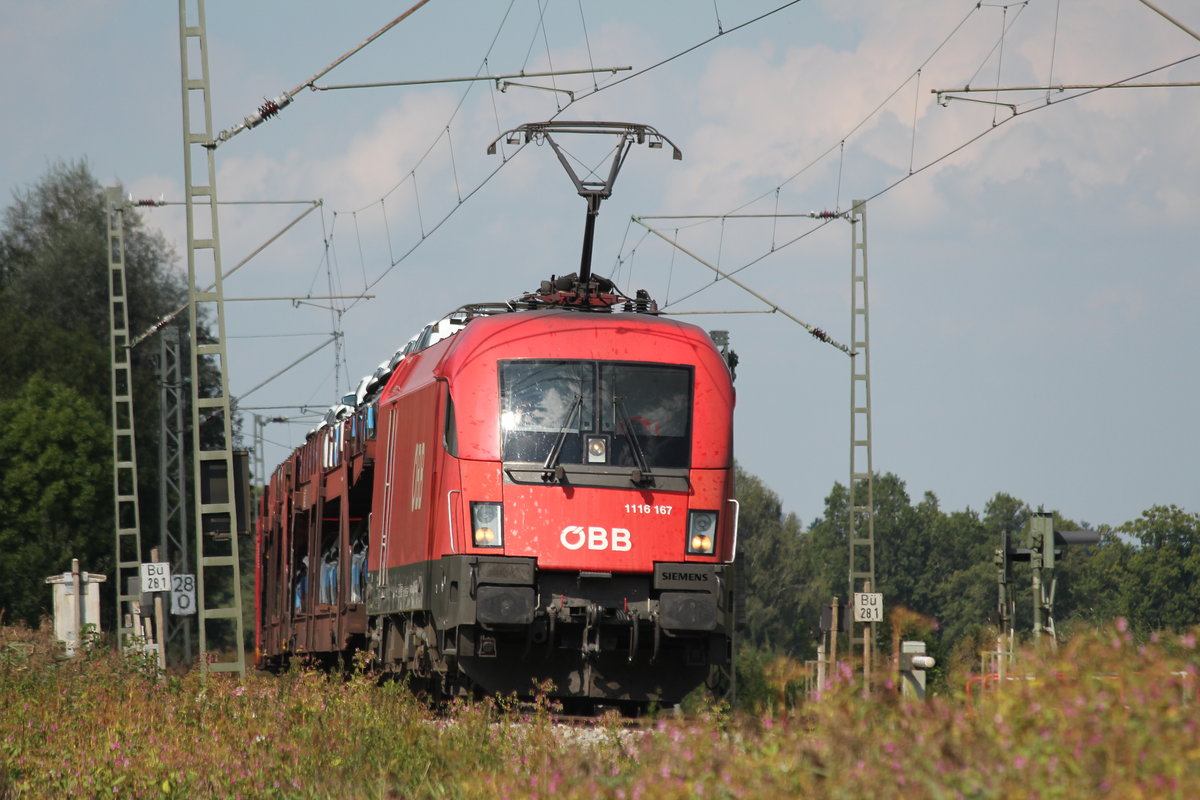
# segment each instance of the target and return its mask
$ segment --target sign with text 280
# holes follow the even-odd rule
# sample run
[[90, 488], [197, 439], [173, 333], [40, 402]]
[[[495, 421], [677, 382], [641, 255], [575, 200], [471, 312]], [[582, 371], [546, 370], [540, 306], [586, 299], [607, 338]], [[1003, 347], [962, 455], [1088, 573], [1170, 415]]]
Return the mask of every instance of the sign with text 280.
[[191, 615], [196, 613], [196, 583], [194, 574], [177, 574], [172, 575], [171, 609], [170, 613], [174, 615]]
[[141, 591], [145, 593], [170, 591], [171, 587], [170, 572], [170, 562], [152, 562], [140, 564], [140, 577]]
[[881, 593], [872, 593], [860, 592], [854, 594], [854, 622], [878, 622], [883, 620], [883, 599]]

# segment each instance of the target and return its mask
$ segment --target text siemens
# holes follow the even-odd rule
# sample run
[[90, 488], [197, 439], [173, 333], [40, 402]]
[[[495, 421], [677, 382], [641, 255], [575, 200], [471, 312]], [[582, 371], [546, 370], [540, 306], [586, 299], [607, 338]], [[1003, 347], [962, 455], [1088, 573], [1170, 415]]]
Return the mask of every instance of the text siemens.
[[699, 573], [687, 572], [667, 571], [663, 570], [660, 574], [662, 580], [667, 581], [702, 582], [708, 582], [710, 578], [710, 573], [705, 572]]

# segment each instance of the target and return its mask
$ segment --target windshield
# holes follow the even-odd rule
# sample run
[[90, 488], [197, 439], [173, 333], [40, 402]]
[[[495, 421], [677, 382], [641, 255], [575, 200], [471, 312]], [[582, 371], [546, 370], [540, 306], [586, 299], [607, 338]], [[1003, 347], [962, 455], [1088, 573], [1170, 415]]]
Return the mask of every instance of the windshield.
[[[692, 372], [688, 366], [590, 361], [510, 361], [500, 363], [502, 448], [505, 461], [571, 464], [611, 465], [636, 467], [687, 468], [690, 456]], [[594, 445], [589, 455], [589, 441]]]

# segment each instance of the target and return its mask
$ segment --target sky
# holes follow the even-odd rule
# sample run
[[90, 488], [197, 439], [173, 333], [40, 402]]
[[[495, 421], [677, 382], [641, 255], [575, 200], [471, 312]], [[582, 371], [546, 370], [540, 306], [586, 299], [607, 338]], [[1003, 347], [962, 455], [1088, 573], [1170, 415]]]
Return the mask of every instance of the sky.
[[[549, 146], [486, 146], [525, 122], [597, 120], [650, 124], [684, 152], [633, 147], [598, 218], [594, 266], [627, 293], [645, 287], [665, 309], [709, 330], [727, 330], [738, 356], [735, 456], [808, 525], [850, 469], [850, 359], [772, 307], [850, 343], [852, 227], [846, 220], [797, 216], [866, 204], [873, 468], [900, 476], [914, 502], [932, 491], [944, 510], [981, 509], [999, 491], [1094, 526], [1121, 524], [1162, 503], [1200, 512], [1197, 469], [1200, 307], [1200, 86], [1048, 90], [1043, 87], [1200, 82], [1200, 11], [1193, 2], [1155, 0], [1174, 23], [1138, 0], [1036, 0], [1008, 5], [961, 0], [830, 2], [567, 0], [432, 0], [315, 82], [325, 86], [596, 69], [596, 73], [481, 81], [298, 92], [280, 115], [221, 144], [215, 151], [222, 260], [227, 271], [320, 201], [317, 207], [224, 281], [226, 298], [342, 296], [349, 299], [230, 301], [225, 310], [231, 393], [249, 413], [297, 418], [265, 425], [265, 461], [272, 466], [303, 439], [318, 415], [424, 326], [464, 303], [516, 297], [550, 276], [578, 270], [585, 207]], [[0, 64], [4, 71], [0, 204], [40, 180], [55, 162], [85, 159], [102, 185], [122, 185], [136, 199], [184, 200], [179, 13], [175, 4], [109, 0], [7, 0], [0, 8]], [[297, 89], [405, 11], [412, 4], [208, 1], [205, 18], [214, 130], [229, 130], [269, 98]], [[184, 211], [171, 204], [139, 213], [173, 245], [186, 271]], [[559, 137], [580, 168], [607, 171], [609, 138]], [[732, 274], [768, 303], [717, 277], [711, 266]]]

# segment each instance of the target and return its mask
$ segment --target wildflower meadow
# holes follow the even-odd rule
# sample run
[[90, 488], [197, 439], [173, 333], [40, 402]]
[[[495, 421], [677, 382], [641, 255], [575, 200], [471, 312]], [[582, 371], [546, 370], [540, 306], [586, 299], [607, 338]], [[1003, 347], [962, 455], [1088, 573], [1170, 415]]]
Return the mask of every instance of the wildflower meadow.
[[885, 686], [866, 699], [852, 680], [839, 678], [820, 698], [742, 711], [703, 702], [686, 715], [665, 714], [633, 729], [611, 716], [583, 732], [557, 724], [547, 702], [529, 707], [489, 700], [432, 711], [399, 686], [360, 671], [346, 677], [299, 669], [282, 676], [251, 674], [242, 679], [193, 672], [161, 675], [150, 665], [100, 649], [66, 660], [44, 633], [22, 628], [0, 629], [0, 797], [245, 798], [611, 798], [991, 798], [1200, 798], [1196, 634], [1154, 636], [1140, 643], [1120, 624], [1079, 634], [1056, 650], [1022, 651], [1006, 681], [965, 683], [922, 701], [906, 699]]

